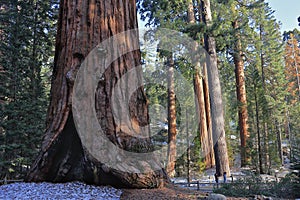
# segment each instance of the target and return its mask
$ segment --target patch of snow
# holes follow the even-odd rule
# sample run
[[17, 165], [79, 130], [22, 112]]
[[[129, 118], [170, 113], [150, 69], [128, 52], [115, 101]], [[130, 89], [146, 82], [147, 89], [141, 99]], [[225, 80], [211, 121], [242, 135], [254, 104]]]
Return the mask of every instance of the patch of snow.
[[232, 140], [236, 140], [238, 138], [234, 135], [230, 135], [230, 137]]
[[110, 200], [116, 200], [120, 199], [122, 192], [121, 190], [111, 187], [107, 186], [97, 186], [87, 185], [83, 183], [79, 182], [61, 183], [45, 183], [47, 182], [39, 183], [26, 183], [20, 182], [22, 183], [14, 183], [0, 186], [0, 199], [25, 199], [23, 200], [32, 199], [50, 200], [59, 199], [84, 199], [89, 200], [87, 199]]

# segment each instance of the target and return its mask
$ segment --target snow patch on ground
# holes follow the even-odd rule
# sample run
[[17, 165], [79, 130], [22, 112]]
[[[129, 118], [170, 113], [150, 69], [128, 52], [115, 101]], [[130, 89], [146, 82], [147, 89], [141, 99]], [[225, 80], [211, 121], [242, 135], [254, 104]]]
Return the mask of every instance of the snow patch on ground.
[[61, 183], [57, 184], [51, 183], [26, 183], [20, 182], [22, 183], [14, 183], [0, 186], [0, 199], [39, 199], [43, 200], [66, 199], [84, 199], [89, 200], [87, 199], [108, 200], [116, 200], [120, 199], [122, 192], [121, 190], [111, 187], [107, 186], [97, 186], [87, 185], [83, 183], [79, 182]]

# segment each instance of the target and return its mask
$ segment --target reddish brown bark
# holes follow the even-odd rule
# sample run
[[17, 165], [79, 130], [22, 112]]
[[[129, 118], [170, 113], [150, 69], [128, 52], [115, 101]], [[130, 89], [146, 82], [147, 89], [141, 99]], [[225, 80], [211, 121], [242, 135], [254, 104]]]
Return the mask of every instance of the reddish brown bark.
[[[204, 87], [203, 82], [204, 84], [203, 76], [199, 75], [201, 74], [201, 70], [200, 66], [206, 64], [204, 63], [200, 63], [200, 56], [195, 55], [193, 58], [193, 64], [195, 64], [194, 69], [194, 75], [193, 79], [195, 96], [197, 117], [199, 122], [198, 122], [200, 138], [201, 148], [202, 152], [203, 160], [207, 169], [213, 167], [214, 163], [213, 145], [212, 140], [211, 131], [209, 131], [210, 126], [209, 125], [207, 120], [208, 119], [206, 118], [211, 116], [207, 114], [207, 109], [205, 100]], [[191, 24], [195, 24], [195, 21], [194, 8], [192, 0], [188, 1], [188, 23]], [[198, 51], [198, 46], [195, 42], [193, 48], [194, 52]], [[209, 105], [209, 100], [208, 103]]]
[[176, 154], [176, 136], [177, 132], [176, 127], [176, 98], [175, 93], [174, 72], [174, 61], [172, 56], [171, 54], [168, 58], [168, 145], [169, 143], [168, 150], [168, 158], [167, 171], [168, 175], [172, 177], [175, 175], [175, 170]]
[[207, 67], [206, 63], [203, 63], [203, 86], [204, 94], [205, 106], [207, 123], [208, 139], [209, 143], [210, 153], [211, 167], [214, 167], [215, 165], [214, 145], [213, 141], [212, 128], [211, 109], [210, 104], [209, 85], [207, 76]]
[[[161, 186], [166, 177], [162, 170], [155, 171], [143, 174], [137, 173], [122, 172], [108, 167], [99, 160], [95, 159], [83, 146], [74, 124], [72, 112], [72, 98], [74, 82], [77, 72], [83, 60], [87, 57], [88, 53], [104, 40], [121, 32], [137, 28], [137, 19], [135, 1], [129, 0], [120, 1], [114, 0], [97, 1], [93, 0], [60, 0], [60, 15], [56, 43], [55, 59], [51, 91], [51, 100], [47, 117], [47, 126], [40, 154], [33, 165], [27, 177], [27, 181], [41, 181], [64, 182], [77, 180], [99, 185], [108, 184], [117, 187], [124, 187], [147, 188]], [[97, 118], [105, 134], [115, 145], [125, 150], [135, 150], [137, 146], [141, 147], [140, 152], [150, 148], [150, 139], [138, 139], [127, 135], [123, 128], [117, 127], [114, 120], [111, 105], [111, 98], [112, 92], [118, 81], [127, 71], [140, 64], [140, 50], [135, 50], [122, 56], [112, 63], [106, 71], [98, 85], [95, 97], [96, 103]], [[127, 130], [135, 131], [135, 134], [143, 134], [137, 125], [143, 126], [148, 124], [148, 118], [147, 101], [142, 87], [139, 87], [132, 96], [128, 96], [131, 119], [131, 125]], [[138, 37], [136, 35], [130, 38], [125, 38], [121, 41], [123, 46], [138, 45]], [[126, 87], [131, 87], [129, 83]]]
[[236, 39], [234, 47], [234, 55], [233, 55], [235, 67], [236, 84], [236, 88], [238, 104], [238, 109], [239, 125], [241, 144], [241, 167], [245, 166], [249, 162], [249, 158], [247, 154], [247, 139], [249, 138], [248, 125], [248, 114], [247, 107], [246, 88], [245, 83], [244, 64], [242, 56], [243, 55], [241, 41], [240, 36], [237, 29], [239, 28], [238, 21], [236, 20], [232, 23], [234, 29], [235, 29], [236, 33], [235, 35]]

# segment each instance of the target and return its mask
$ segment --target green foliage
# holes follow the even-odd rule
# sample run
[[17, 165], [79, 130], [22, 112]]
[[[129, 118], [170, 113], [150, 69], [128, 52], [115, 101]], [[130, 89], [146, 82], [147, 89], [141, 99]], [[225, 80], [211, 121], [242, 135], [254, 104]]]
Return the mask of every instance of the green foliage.
[[[286, 83], [284, 72], [284, 61], [283, 46], [278, 22], [275, 20], [273, 12], [265, 1], [211, 1], [215, 11], [214, 17], [217, 24], [215, 32], [220, 62], [220, 71], [225, 99], [227, 103], [225, 108], [228, 127], [234, 127], [235, 124], [238, 130], [238, 116], [236, 115], [238, 106], [235, 91], [236, 87], [235, 82], [233, 57], [234, 51], [234, 46], [236, 42], [235, 34], [239, 34], [241, 38], [244, 64], [249, 119], [248, 120], [250, 136], [248, 143], [249, 152], [251, 156], [253, 166], [256, 166], [258, 152], [257, 145], [261, 145], [265, 153], [263, 160], [266, 161], [266, 155], [270, 156], [271, 165], [275, 167], [280, 163], [277, 142], [277, 133], [284, 133], [284, 122], [286, 118], [287, 105], [285, 100], [286, 96], [286, 91], [285, 87]], [[236, 19], [239, 25], [239, 29], [233, 29], [232, 24]], [[259, 131], [261, 135], [261, 144], [257, 144], [257, 137]], [[226, 128], [230, 131], [232, 129]]]
[[[263, 160], [267, 173], [270, 167], [276, 167], [281, 165], [278, 143], [278, 135], [281, 134], [283, 140], [287, 139], [285, 134], [287, 125], [287, 112], [293, 116], [289, 121], [290, 129], [293, 129], [293, 148], [296, 152], [292, 155], [297, 155], [298, 147], [296, 142], [299, 135], [299, 126], [295, 119], [299, 119], [299, 108], [289, 106], [286, 100], [287, 96], [285, 73], [283, 44], [279, 24], [276, 20], [270, 7], [265, 1], [245, 0], [238, 1], [230, 0], [223, 1], [219, 0], [211, 0], [213, 23], [210, 29], [206, 29], [200, 18], [200, 12], [199, 1], [193, 1], [196, 23], [191, 25], [187, 23], [187, 14], [188, 2], [177, 0], [172, 2], [164, 0], [151, 1], [145, 0], [139, 0], [138, 7], [143, 20], [147, 21], [147, 26], [164, 27], [181, 31], [198, 40], [202, 37], [204, 33], [214, 36], [216, 40], [220, 73], [221, 77], [223, 97], [225, 101], [226, 131], [226, 135], [238, 135], [238, 117], [237, 113], [239, 105], [236, 99], [236, 90], [233, 54], [237, 39], [235, 35], [239, 34], [242, 44], [243, 57], [245, 74], [249, 118], [248, 120], [250, 137], [247, 144], [251, 158], [251, 163], [254, 168], [257, 168], [258, 158], [258, 145], [262, 146], [263, 156]], [[193, 74], [193, 68], [188, 65], [185, 58], [177, 59], [178, 69], [186, 78], [191, 79]], [[236, 141], [228, 140], [230, 155], [232, 162], [235, 157], [234, 152], [239, 152], [239, 147]], [[258, 132], [260, 132], [261, 145], [257, 143]], [[238, 21], [238, 28], [233, 28], [233, 22]], [[288, 39], [289, 34], [285, 33], [285, 40]]]
[[273, 181], [268, 182], [264, 182], [260, 176], [252, 174], [252, 175], [241, 178], [237, 180], [232, 183], [224, 184], [219, 188], [215, 188], [214, 191], [216, 193], [225, 194], [223, 195], [234, 197], [250, 197], [256, 195], [262, 195], [270, 197], [283, 198], [296, 198], [300, 196], [299, 190], [299, 186], [300, 182], [298, 177], [292, 174], [287, 175], [286, 177], [281, 179], [279, 182]]
[[48, 96], [46, 92], [49, 91], [49, 75], [44, 73], [49, 71], [54, 48], [55, 23], [57, 14], [57, 2], [52, 1], [15, 1], [11, 0], [1, 4], [0, 19], [1, 23], [0, 32], [1, 37], [0, 46], [0, 79], [1, 83], [0, 88], [0, 104], [1, 108], [0, 115], [0, 179], [5, 178], [22, 178], [31, 164], [38, 151], [42, 134], [44, 131], [45, 118], [48, 100]]

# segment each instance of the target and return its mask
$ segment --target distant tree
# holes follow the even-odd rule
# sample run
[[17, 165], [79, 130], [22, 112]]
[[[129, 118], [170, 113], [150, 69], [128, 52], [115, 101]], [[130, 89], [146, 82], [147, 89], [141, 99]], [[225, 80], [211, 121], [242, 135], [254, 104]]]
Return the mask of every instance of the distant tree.
[[289, 80], [288, 90], [290, 94], [292, 99], [290, 99], [291, 103], [295, 102], [300, 100], [300, 52], [299, 43], [297, 39], [295, 38], [294, 34], [290, 33], [289, 38], [286, 44], [285, 50], [286, 56], [285, 54], [286, 71], [288, 82]]
[[[269, 173], [272, 166], [275, 166], [281, 163], [280, 158], [281, 152], [279, 152], [281, 141], [280, 133], [282, 132], [283, 128], [282, 124], [285, 118], [284, 114], [286, 109], [285, 98], [286, 94], [284, 89], [285, 81], [283, 73], [284, 69], [283, 53], [281, 35], [279, 25], [275, 18], [271, 9], [265, 2], [261, 7], [254, 9], [251, 13], [253, 20], [252, 26], [253, 30], [256, 30], [253, 35], [254, 36], [253, 43], [256, 50], [250, 51], [251, 57], [255, 55], [255, 59], [251, 60], [254, 65], [259, 66], [257, 69], [249, 70], [254, 76], [249, 78], [256, 83], [255, 84], [256, 91], [255, 110], [256, 121], [257, 125], [256, 129], [257, 133], [259, 161], [259, 169], [261, 173]], [[277, 140], [277, 143], [270, 143], [269, 140]]]
[[288, 108], [286, 111], [286, 122], [285, 120], [286, 128], [286, 134], [289, 140], [291, 147], [291, 158], [292, 162], [299, 162], [300, 158], [299, 157], [300, 148], [299, 143], [299, 134], [300, 136], [299, 127], [299, 123], [294, 119], [298, 119], [300, 114], [299, 110], [300, 106], [300, 90], [299, 86], [300, 80], [299, 82], [300, 77], [299, 73], [300, 65], [300, 45], [299, 35], [300, 37], [299, 31], [295, 29], [295, 30], [285, 33], [285, 74], [287, 82], [287, 90], [288, 94], [286, 95], [286, 99], [288, 104]]
[[246, 166], [247, 163], [249, 163], [249, 154], [248, 156], [249, 151], [247, 149], [247, 141], [249, 137], [248, 126], [248, 117], [247, 100], [245, 80], [244, 66], [244, 62], [243, 57], [244, 53], [242, 47], [240, 29], [240, 21], [238, 11], [234, 14], [236, 15], [232, 22], [232, 28], [233, 26], [235, 40], [233, 46], [233, 56], [235, 68], [236, 85], [236, 89], [238, 104], [238, 117], [241, 145], [241, 165], [242, 167]]

